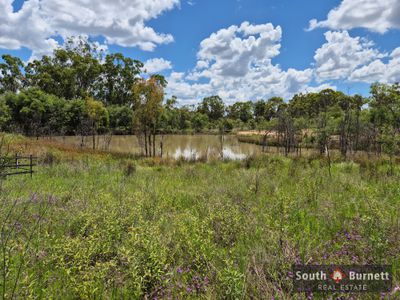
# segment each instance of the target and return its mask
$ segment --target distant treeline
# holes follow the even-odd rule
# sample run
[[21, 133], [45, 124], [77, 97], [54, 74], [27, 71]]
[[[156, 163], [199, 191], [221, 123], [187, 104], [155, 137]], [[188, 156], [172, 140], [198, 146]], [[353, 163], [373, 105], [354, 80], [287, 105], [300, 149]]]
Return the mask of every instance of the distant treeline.
[[[136, 133], [142, 137], [142, 143], [147, 155], [155, 155], [155, 135], [160, 133], [197, 132], [211, 131], [224, 133], [237, 129], [257, 129], [267, 133], [272, 131], [278, 138], [279, 144], [287, 153], [303, 146], [318, 147], [322, 153], [330, 148], [333, 136], [339, 137], [339, 148], [344, 156], [349, 151], [364, 150], [397, 154], [399, 147], [400, 119], [400, 84], [372, 84], [369, 98], [358, 95], [350, 96], [340, 92], [327, 89], [317, 93], [298, 94], [288, 101], [276, 97], [266, 100], [238, 102], [227, 106], [219, 96], [206, 97], [196, 106], [177, 106], [177, 97], [164, 100], [164, 89], [167, 83], [161, 75], [154, 75], [146, 79], [141, 76], [145, 71], [141, 62], [127, 57], [121, 54], [105, 54], [94, 45], [83, 39], [69, 39], [63, 48], [56, 49], [52, 56], [44, 56], [39, 60], [35, 60], [26, 64], [16, 57], [9, 55], [2, 55], [3, 61], [0, 65], [0, 130], [21, 133], [32, 136], [55, 135], [94, 135], [102, 133], [119, 134], [127, 134]], [[263, 143], [268, 143], [269, 135], [265, 134]]]

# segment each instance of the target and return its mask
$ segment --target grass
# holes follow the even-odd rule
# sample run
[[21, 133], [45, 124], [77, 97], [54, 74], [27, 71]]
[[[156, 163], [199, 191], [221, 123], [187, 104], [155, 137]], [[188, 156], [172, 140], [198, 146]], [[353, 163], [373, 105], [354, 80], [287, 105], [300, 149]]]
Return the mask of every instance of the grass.
[[[319, 159], [293, 159], [271, 156], [264, 156], [240, 162], [187, 163], [180, 161], [145, 160], [83, 151], [75, 153], [70, 149], [36, 145], [31, 140], [27, 148], [40, 156], [41, 164], [33, 178], [21, 176], [10, 177], [3, 182], [0, 198], [1, 250], [0, 292], [4, 298], [39, 299], [270, 299], [326, 299], [324, 295], [293, 294], [290, 271], [293, 263], [354, 264], [389, 264], [393, 266], [394, 286], [400, 284], [400, 167], [395, 165], [395, 174], [391, 174], [385, 160], [361, 160], [354, 162], [335, 161], [332, 165], [332, 178], [328, 174], [326, 161]], [[377, 295], [344, 295], [342, 299], [377, 299]], [[383, 298], [395, 297], [387, 293]]]

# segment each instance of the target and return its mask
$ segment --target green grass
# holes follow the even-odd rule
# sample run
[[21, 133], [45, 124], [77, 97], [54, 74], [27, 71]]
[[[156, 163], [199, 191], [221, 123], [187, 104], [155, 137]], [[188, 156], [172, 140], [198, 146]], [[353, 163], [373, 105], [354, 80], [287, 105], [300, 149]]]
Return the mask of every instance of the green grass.
[[[180, 163], [165, 165], [152, 161], [83, 156], [54, 163], [54, 159], [46, 159], [33, 177], [11, 177], [3, 182], [0, 199], [2, 235], [1, 259], [0, 293], [7, 298], [36, 299], [152, 299], [156, 298], [175, 299], [307, 299], [305, 294], [294, 296], [289, 272], [293, 263], [392, 264], [397, 286], [400, 276], [400, 190], [398, 165], [394, 176], [389, 174], [386, 162], [377, 161], [356, 163], [338, 161], [332, 165], [332, 179], [328, 174], [326, 163], [322, 160], [263, 157], [242, 162]], [[376, 299], [378, 295], [355, 295], [353, 299]], [[317, 300], [325, 296], [313, 295]]]

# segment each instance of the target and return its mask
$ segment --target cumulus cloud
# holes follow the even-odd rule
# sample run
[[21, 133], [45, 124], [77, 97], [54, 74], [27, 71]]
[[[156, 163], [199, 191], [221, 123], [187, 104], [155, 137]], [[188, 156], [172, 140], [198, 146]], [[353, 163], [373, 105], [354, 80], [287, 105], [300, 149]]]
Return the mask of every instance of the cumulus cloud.
[[212, 34], [200, 43], [200, 48], [197, 54], [198, 60], [195, 68], [187, 73], [178, 73], [174, 72], [167, 79], [169, 83], [167, 91], [170, 95], [175, 95], [186, 104], [198, 102], [202, 98], [213, 94], [217, 94], [229, 103], [236, 101], [255, 100], [261, 98], [267, 98], [277, 95], [287, 97], [304, 89], [312, 79], [313, 73], [312, 69], [300, 70], [290, 69], [286, 71], [282, 70], [279, 65], [274, 65], [271, 60], [280, 53], [282, 30], [279, 26], [274, 27], [271, 23], [256, 25], [245, 22], [238, 26], [234, 25], [220, 30]]
[[376, 82], [380, 82], [392, 84], [393, 83], [400, 82], [400, 47], [397, 48], [391, 53], [389, 61], [386, 63], [379, 59], [375, 60], [369, 64], [362, 67], [356, 70], [351, 74], [350, 79], [352, 81], [371, 83]]
[[162, 58], [153, 58], [155, 59], [150, 59], [145, 62], [144, 65], [144, 69], [145, 69], [147, 73], [152, 74], [158, 73], [167, 70], [172, 69], [172, 65], [171, 62]]
[[314, 73], [318, 82], [322, 82], [332, 80], [346, 80], [355, 82], [374, 83], [372, 82], [393, 83], [400, 81], [400, 47], [393, 50], [391, 54], [383, 53], [376, 49], [374, 43], [364, 38], [358, 37], [351, 37], [347, 31], [329, 31], [325, 33], [326, 42], [316, 52], [314, 57], [315, 61], [315, 69]]
[[326, 43], [322, 45], [322, 47], [317, 50], [314, 57], [315, 61], [315, 71], [318, 82], [319, 81], [343, 79], [347, 79], [352, 73], [356, 69], [360, 66], [365, 65], [376, 59], [384, 57], [386, 55], [373, 48], [374, 44], [368, 40], [358, 37], [351, 37], [347, 31], [337, 31], [335, 32], [329, 31], [325, 33]]
[[103, 36], [108, 43], [124, 46], [135, 46], [147, 51], [153, 51], [157, 45], [173, 42], [173, 38], [170, 34], [157, 33], [153, 28], [146, 26], [146, 22], [179, 5], [180, 0], [117, 0], [113, 1], [101, 0], [86, 1], [82, 0], [26, 0], [19, 11], [14, 12], [12, 6], [13, 0], [0, 0], [0, 48], [16, 49], [26, 47], [37, 53], [49, 53], [58, 43], [51, 37], [60, 35], [64, 38], [68, 36], [85, 34], [91, 36]]
[[318, 21], [314, 19], [310, 21], [309, 31], [319, 27], [324, 27], [336, 30], [341, 29], [365, 28], [374, 32], [384, 33], [388, 30], [394, 28], [400, 28], [400, 0], [343, 0], [340, 5], [329, 12], [326, 20], [322, 21]]

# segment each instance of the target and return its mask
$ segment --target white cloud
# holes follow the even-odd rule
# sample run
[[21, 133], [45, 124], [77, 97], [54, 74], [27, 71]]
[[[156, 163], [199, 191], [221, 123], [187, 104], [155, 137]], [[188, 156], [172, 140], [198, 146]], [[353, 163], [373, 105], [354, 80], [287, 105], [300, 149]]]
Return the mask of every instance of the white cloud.
[[181, 0], [116, 0], [112, 1], [102, 0], [94, 0], [90, 1], [84, 0], [26, 0], [19, 11], [13, 13], [12, 0], [0, 0], [0, 47], [10, 49], [18, 49], [25, 46], [37, 53], [49, 53], [58, 44], [51, 36], [60, 35], [64, 37], [75, 35], [103, 36], [108, 43], [124, 46], [134, 46], [151, 52], [157, 45], [173, 42], [173, 37], [168, 34], [156, 33], [153, 28], [146, 26], [146, 22], [157, 17], [164, 12], [172, 9], [179, 4]]
[[45, 19], [41, 14], [40, 4], [39, 0], [25, 2], [21, 10], [15, 13], [13, 11], [12, 0], [0, 0], [0, 47], [10, 49], [18, 49], [22, 47], [27, 47], [41, 53], [47, 53], [52, 51], [57, 44], [55, 40], [49, 37], [53, 34], [52, 33]]
[[145, 69], [147, 73], [152, 74], [158, 73], [167, 70], [172, 69], [172, 65], [171, 62], [162, 58], [153, 58], [155, 59], [150, 59], [145, 62], [144, 65], [144, 71]]
[[332, 80], [346, 80], [355, 82], [374, 83], [372, 82], [393, 83], [400, 81], [400, 47], [393, 50], [391, 54], [382, 53], [376, 49], [373, 43], [365, 39], [358, 37], [351, 37], [347, 31], [327, 31], [325, 35], [327, 42], [320, 47], [316, 52], [314, 57], [315, 61], [315, 76], [318, 82], [322, 82]]
[[356, 70], [351, 74], [350, 79], [352, 81], [364, 82], [369, 83], [377, 82], [388, 83], [392, 84], [400, 81], [400, 47], [394, 50], [391, 54], [388, 63], [385, 63], [380, 60], [375, 60], [369, 64], [360, 68]]
[[383, 62], [379, 60], [375, 60], [369, 64], [358, 69], [354, 71], [351, 75], [349, 79], [352, 81], [361, 82], [365, 82], [370, 83], [381, 80], [385, 77], [384, 76], [386, 70], [386, 66]]
[[341, 29], [365, 28], [374, 32], [384, 33], [388, 30], [394, 28], [400, 28], [400, 0], [343, 0], [340, 5], [329, 12], [327, 19], [323, 21], [311, 20], [309, 29], [312, 30], [319, 27], [325, 27], [336, 30]]
[[382, 58], [386, 54], [382, 54], [377, 50], [373, 48], [373, 43], [359, 37], [351, 37], [347, 31], [339, 31], [335, 32], [329, 31], [324, 34], [327, 42], [320, 47], [316, 52], [314, 57], [315, 61], [315, 67], [316, 77], [318, 81], [346, 79], [351, 75], [354, 70], [376, 59]]
[[167, 90], [168, 94], [175, 95], [186, 104], [196, 103], [204, 97], [217, 94], [227, 102], [253, 100], [275, 96], [288, 97], [306, 88], [312, 79], [313, 73], [312, 69], [300, 70], [290, 69], [284, 72], [279, 65], [272, 64], [272, 59], [279, 54], [282, 31], [279, 26], [275, 27], [271, 24], [253, 25], [245, 21], [239, 26], [233, 26], [217, 31], [201, 42], [197, 56], [198, 60], [195, 68], [187, 73], [173, 73], [167, 79], [169, 83]]

